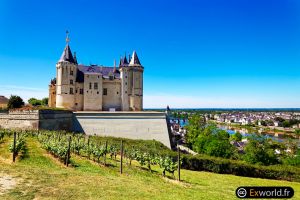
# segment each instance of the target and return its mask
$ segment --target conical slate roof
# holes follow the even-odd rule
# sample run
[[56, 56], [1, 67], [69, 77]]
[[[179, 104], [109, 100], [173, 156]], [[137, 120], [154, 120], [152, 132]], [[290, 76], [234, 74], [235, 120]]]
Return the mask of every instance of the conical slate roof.
[[121, 56], [120, 60], [119, 67], [126, 66], [129, 64], [127, 59], [126, 56], [126, 54], [123, 59]]
[[63, 52], [59, 61], [59, 62], [66, 61], [70, 62], [71, 63], [76, 63], [74, 59], [69, 45], [67, 44]]
[[132, 65], [141, 65], [137, 55], [135, 50], [133, 53], [129, 64]]

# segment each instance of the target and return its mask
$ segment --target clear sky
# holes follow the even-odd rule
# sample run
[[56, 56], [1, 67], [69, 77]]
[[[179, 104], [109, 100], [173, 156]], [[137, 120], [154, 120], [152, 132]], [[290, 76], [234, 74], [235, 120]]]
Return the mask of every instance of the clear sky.
[[49, 80], [55, 76], [55, 66], [65, 46], [65, 31], [70, 30], [71, 50], [76, 51], [79, 63], [113, 66], [114, 59], [136, 50], [141, 62], [145, 68], [144, 75], [144, 108], [161, 107], [193, 107], [203, 108], [208, 107], [300, 107], [300, 0], [166, 0], [88, 1], [84, 0], [72, 1], [54, 0], [48, 1], [28, 0], [24, 1], [8, 0], [0, 0], [0, 95], [16, 94], [26, 99], [33, 97], [41, 98], [48, 95]]

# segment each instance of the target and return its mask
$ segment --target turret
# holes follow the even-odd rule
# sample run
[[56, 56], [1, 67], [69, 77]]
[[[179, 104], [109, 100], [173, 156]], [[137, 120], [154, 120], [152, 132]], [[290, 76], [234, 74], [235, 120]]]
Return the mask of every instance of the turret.
[[64, 108], [73, 110], [75, 105], [75, 85], [77, 69], [77, 59], [73, 57], [69, 44], [69, 40], [68, 33], [67, 31], [66, 44], [65, 48], [59, 60], [56, 65], [57, 72], [56, 89], [56, 107], [60, 108]]
[[144, 68], [141, 64], [138, 57], [136, 52], [134, 51], [130, 59], [130, 63], [128, 65], [129, 80], [130, 84], [128, 89], [130, 90], [129, 97], [129, 110], [138, 111], [142, 111], [143, 109], [143, 74]]
[[126, 57], [126, 53], [123, 59], [121, 56], [119, 65], [120, 77], [122, 82], [121, 83], [121, 99], [122, 103], [121, 108], [122, 106], [122, 111], [129, 111], [129, 90], [128, 86], [129, 80], [128, 68], [128, 64], [129, 64]]

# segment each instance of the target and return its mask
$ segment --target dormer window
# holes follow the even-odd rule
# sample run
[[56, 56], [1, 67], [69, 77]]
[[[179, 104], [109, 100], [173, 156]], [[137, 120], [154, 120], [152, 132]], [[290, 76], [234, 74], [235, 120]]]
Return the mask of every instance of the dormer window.
[[114, 76], [113, 75], [109, 75], [109, 80], [113, 80], [114, 78]]

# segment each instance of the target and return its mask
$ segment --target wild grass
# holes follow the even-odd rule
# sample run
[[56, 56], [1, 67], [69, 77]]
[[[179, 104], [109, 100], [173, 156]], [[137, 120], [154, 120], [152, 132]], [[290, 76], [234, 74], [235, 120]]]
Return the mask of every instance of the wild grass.
[[0, 145], [0, 176], [5, 174], [11, 176], [17, 180], [17, 185], [12, 189], [5, 192], [0, 199], [67, 199], [173, 199], [220, 199], [224, 200], [231, 199], [237, 199], [235, 196], [235, 189], [240, 186], [289, 186], [293, 187], [295, 191], [295, 195], [294, 199], [300, 199], [300, 183], [253, 178], [240, 177], [232, 175], [224, 175], [206, 172], [198, 172], [186, 170], [181, 170], [181, 183], [170, 178], [162, 178], [159, 167], [152, 167], [154, 171], [151, 173], [134, 162], [132, 166], [127, 165], [125, 160], [123, 175], [119, 173], [119, 165], [118, 161], [107, 159], [111, 167], [105, 167], [87, 159], [76, 156], [72, 154], [71, 158], [74, 163], [75, 167], [66, 167], [40, 147], [40, 145], [36, 139], [32, 137], [27, 137], [27, 144], [28, 150], [23, 158], [18, 157], [16, 163], [12, 163], [12, 156], [8, 149], [9, 144], [13, 138], [5, 137], [3, 142]]

